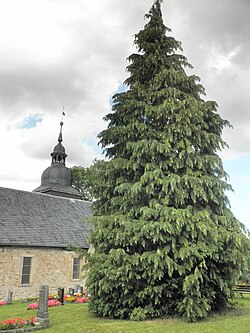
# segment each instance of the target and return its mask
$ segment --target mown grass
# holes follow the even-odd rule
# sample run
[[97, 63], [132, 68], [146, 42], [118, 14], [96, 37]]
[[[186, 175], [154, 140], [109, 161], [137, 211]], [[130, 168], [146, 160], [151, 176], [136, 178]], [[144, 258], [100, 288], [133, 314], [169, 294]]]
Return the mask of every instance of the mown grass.
[[[173, 318], [139, 322], [116, 320], [102, 319], [94, 317], [88, 310], [87, 304], [65, 304], [64, 306], [49, 308], [49, 313], [51, 326], [42, 332], [49, 333], [137, 333], [250, 333], [250, 297], [244, 296], [244, 299], [238, 298], [238, 304], [236, 308], [226, 313], [213, 315], [207, 319], [197, 323], [187, 323], [182, 320]], [[0, 321], [12, 318], [21, 317], [25, 319], [36, 315], [37, 310], [27, 310], [27, 304], [16, 301], [11, 305], [0, 307]]]

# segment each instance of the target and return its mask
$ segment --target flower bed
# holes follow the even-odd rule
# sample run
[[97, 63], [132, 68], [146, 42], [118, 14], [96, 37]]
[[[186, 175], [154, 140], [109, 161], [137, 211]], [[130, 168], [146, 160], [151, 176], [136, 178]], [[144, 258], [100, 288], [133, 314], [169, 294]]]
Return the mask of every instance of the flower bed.
[[56, 294], [50, 294], [48, 297], [49, 300], [58, 300], [58, 295]]
[[65, 295], [64, 297], [64, 301], [68, 302], [72, 303], [70, 302], [75, 302], [76, 298], [76, 296], [69, 295]]
[[74, 295], [72, 295], [66, 294], [64, 297], [64, 301], [67, 303], [86, 303], [89, 299], [89, 297], [87, 296], [83, 296], [86, 294], [82, 294], [78, 293]]
[[0, 306], [9, 305], [11, 303], [1, 301], [0, 304]]
[[2, 331], [14, 329], [26, 328], [35, 326], [35, 322], [34, 317], [32, 317], [26, 320], [22, 319], [23, 318], [8, 319], [0, 322], [0, 331]]
[[[60, 306], [61, 304], [61, 302], [56, 300], [48, 300], [48, 307]], [[40, 304], [36, 303], [31, 303], [33, 304], [29, 304], [27, 310], [38, 309], [38, 305]]]
[[61, 302], [57, 300], [49, 300], [48, 303], [48, 307], [60, 306], [61, 304]]
[[31, 303], [30, 305], [29, 303], [27, 310], [38, 309], [38, 303]]
[[80, 298], [76, 298], [75, 303], [86, 303], [88, 299], [87, 297], [78, 297]]

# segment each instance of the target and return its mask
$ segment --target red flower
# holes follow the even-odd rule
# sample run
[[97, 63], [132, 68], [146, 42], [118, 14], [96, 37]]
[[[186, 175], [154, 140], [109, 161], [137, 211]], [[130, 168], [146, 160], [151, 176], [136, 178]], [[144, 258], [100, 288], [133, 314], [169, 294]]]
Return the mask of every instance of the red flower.
[[50, 307], [57, 306], [61, 305], [60, 301], [54, 300], [49, 300], [48, 303], [49, 308]]
[[77, 303], [86, 303], [87, 302], [87, 298], [83, 297], [82, 298], [78, 298], [74, 301]]
[[38, 309], [38, 303], [32, 303], [30, 304], [29, 304], [27, 309], [29, 310], [32, 309]]
[[0, 322], [0, 330], [3, 330], [17, 328], [27, 327], [34, 326], [34, 317], [29, 318], [31, 319], [25, 320], [21, 318], [9, 319]]

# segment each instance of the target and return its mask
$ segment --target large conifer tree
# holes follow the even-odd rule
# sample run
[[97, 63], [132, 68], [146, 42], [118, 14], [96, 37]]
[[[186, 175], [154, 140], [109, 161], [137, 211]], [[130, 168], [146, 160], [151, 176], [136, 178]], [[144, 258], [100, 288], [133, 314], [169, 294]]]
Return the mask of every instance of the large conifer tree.
[[178, 53], [181, 48], [180, 43], [166, 33], [170, 32], [163, 22], [161, 8], [161, 0], [155, 0], [147, 16], [148, 23], [135, 37], [135, 42], [138, 52], [129, 56], [127, 91], [116, 94], [113, 98], [113, 112], [104, 117], [109, 123], [107, 129], [100, 133], [99, 138], [110, 160], [105, 171], [100, 179], [99, 198], [95, 204], [94, 229], [90, 239], [96, 251], [89, 257], [88, 287], [92, 297], [91, 310], [100, 316], [137, 319], [167, 315], [177, 315], [187, 317], [191, 322], [204, 317], [212, 310], [225, 307], [232, 297], [232, 287], [242, 266], [243, 236], [240, 224], [231, 213], [225, 191], [230, 189], [222, 163], [217, 151], [226, 146], [221, 137], [223, 128], [229, 124], [218, 115], [216, 102], [204, 101], [200, 96], [205, 93], [197, 76], [186, 75], [185, 68], [190, 66], [184, 56]]

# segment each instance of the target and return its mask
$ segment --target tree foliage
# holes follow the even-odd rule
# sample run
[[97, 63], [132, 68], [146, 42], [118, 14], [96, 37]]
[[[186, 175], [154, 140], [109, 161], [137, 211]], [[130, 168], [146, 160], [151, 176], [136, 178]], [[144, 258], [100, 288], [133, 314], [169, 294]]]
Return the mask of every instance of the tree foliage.
[[225, 191], [231, 189], [220, 158], [216, 153], [226, 145], [221, 136], [223, 128], [230, 124], [218, 115], [216, 102], [203, 100], [204, 89], [195, 75], [187, 75], [185, 69], [191, 67], [184, 56], [178, 52], [182, 49], [180, 43], [168, 34], [170, 30], [163, 23], [160, 0], [155, 0], [147, 16], [148, 21], [143, 30], [135, 35], [135, 42], [138, 52], [129, 56], [127, 91], [113, 95], [113, 111], [104, 118], [108, 121], [108, 128], [99, 134], [100, 142], [110, 160], [107, 164], [97, 189], [99, 194], [94, 206], [93, 222], [95, 227], [90, 240], [96, 250], [89, 257], [87, 285], [92, 296], [91, 310], [98, 315], [114, 318], [150, 318], [168, 315], [178, 315], [193, 321], [206, 317], [209, 312], [227, 306], [233, 297], [232, 288], [244, 263], [243, 256], [245, 239], [242, 230], [242, 226], [231, 213]]
[[95, 159], [92, 165], [86, 168], [81, 166], [74, 166], [70, 169], [72, 177], [72, 186], [78, 190], [82, 195], [83, 200], [86, 200], [91, 201], [97, 198], [98, 193], [97, 188], [99, 188], [100, 184], [100, 179], [102, 178], [102, 174], [105, 170], [106, 161], [102, 160]]

